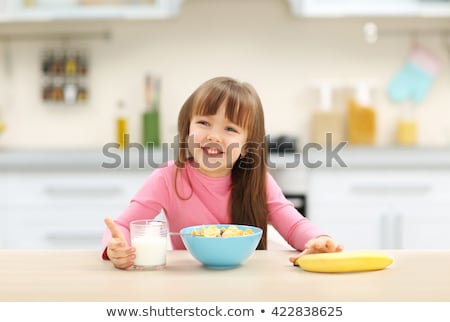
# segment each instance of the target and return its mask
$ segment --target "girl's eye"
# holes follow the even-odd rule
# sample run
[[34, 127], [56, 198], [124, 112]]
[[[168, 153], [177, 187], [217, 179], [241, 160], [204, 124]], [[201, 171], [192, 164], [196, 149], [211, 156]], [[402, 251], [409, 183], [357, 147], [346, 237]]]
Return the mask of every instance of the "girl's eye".
[[238, 133], [237, 129], [236, 129], [232, 127], [226, 127], [226, 131], [228, 131]]
[[201, 120], [197, 122], [198, 124], [205, 125], [205, 126], [209, 125], [209, 122], [208, 122], [204, 120]]

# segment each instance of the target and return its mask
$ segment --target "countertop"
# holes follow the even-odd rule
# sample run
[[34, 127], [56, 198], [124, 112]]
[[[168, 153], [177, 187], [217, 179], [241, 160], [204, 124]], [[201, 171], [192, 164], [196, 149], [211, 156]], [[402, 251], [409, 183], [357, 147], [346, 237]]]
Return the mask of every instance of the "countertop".
[[421, 301], [450, 301], [450, 250], [423, 251], [409, 250], [382, 250], [393, 258], [394, 262], [384, 270], [367, 272], [330, 274], [306, 272], [290, 263], [287, 258], [297, 252], [289, 251], [257, 251], [242, 265], [236, 268], [227, 270], [216, 270], [205, 268], [186, 251], [169, 251], [166, 269], [156, 271], [116, 270], [110, 262], [101, 260], [98, 251], [38, 251], [0, 250], [0, 255], [3, 260], [0, 266], [0, 301], [69, 301], [73, 302], [98, 301], [167, 301], [171, 302], [182, 301], [220, 302], [259, 301], [289, 302], [308, 301], [318, 302], [333, 301]]
[[[337, 168], [341, 167], [356, 168], [438, 168], [445, 168], [450, 169], [450, 148], [424, 148], [390, 147], [381, 148], [369, 147], [352, 147], [346, 146], [341, 149], [332, 149], [319, 151], [314, 148], [301, 150], [297, 153], [288, 153], [281, 155], [273, 153], [268, 155], [268, 161], [269, 169], [276, 170], [289, 168], [301, 170], [323, 168]], [[0, 171], [9, 170], [13, 171], [36, 170], [62, 170], [79, 169], [84, 170], [89, 169], [93, 170], [106, 169], [143, 169], [154, 168], [165, 162], [174, 158], [174, 149], [169, 146], [152, 150], [145, 150], [141, 148], [132, 148], [128, 150], [108, 149], [103, 148], [84, 150], [0, 150]]]

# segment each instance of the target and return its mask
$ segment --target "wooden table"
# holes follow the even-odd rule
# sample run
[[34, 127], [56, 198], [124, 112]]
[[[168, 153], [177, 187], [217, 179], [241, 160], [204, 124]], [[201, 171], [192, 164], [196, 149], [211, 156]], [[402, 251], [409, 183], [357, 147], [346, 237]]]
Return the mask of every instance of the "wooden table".
[[205, 302], [268, 301], [275, 302], [320, 301], [450, 301], [450, 251], [385, 250], [384, 252], [394, 258], [394, 262], [385, 270], [368, 272], [331, 274], [306, 272], [288, 262], [288, 257], [297, 252], [285, 251], [258, 251], [241, 266], [228, 270], [214, 270], [203, 267], [186, 251], [169, 251], [168, 256], [168, 264], [165, 269], [158, 271], [140, 271], [115, 269], [110, 262], [101, 260], [99, 253], [92, 251], [42, 251], [0, 250], [1, 261], [0, 270], [0, 301], [140, 301], [200, 301]]

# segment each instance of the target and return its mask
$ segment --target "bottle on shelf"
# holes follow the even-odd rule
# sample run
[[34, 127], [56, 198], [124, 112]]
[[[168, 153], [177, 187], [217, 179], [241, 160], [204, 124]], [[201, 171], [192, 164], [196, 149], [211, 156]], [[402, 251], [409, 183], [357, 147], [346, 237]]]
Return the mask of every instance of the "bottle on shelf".
[[116, 135], [117, 143], [119, 144], [119, 148], [123, 149], [125, 148], [128, 141], [127, 139], [128, 131], [128, 121], [126, 113], [126, 106], [124, 101], [120, 99], [117, 103], [117, 108], [116, 129]]
[[73, 50], [69, 50], [67, 53], [64, 63], [64, 72], [66, 77], [72, 77], [76, 75], [77, 73], [77, 61], [76, 52]]
[[53, 79], [52, 90], [51, 102], [62, 102], [64, 97], [63, 94], [63, 80], [61, 77], [57, 77]]
[[68, 80], [64, 85], [63, 95], [64, 97], [64, 102], [67, 104], [72, 104], [76, 103], [77, 99], [77, 95], [78, 89], [76, 84], [74, 81]]
[[160, 100], [161, 80], [158, 78], [154, 78], [149, 75], [146, 75], [145, 80], [145, 101], [146, 109], [142, 116], [142, 133], [143, 145], [147, 148], [151, 146], [160, 146], [159, 108], [160, 110]]
[[88, 95], [86, 81], [83, 79], [79, 79], [78, 82], [77, 101], [77, 102], [82, 103], [86, 102], [88, 98]]
[[52, 62], [51, 70], [51, 74], [52, 74], [55, 76], [59, 76], [63, 75], [64, 71], [64, 56], [62, 51], [60, 50], [56, 50], [58, 51], [55, 51]]
[[88, 73], [88, 67], [86, 53], [79, 51], [76, 56], [76, 58], [77, 72], [78, 76], [83, 77], [87, 75]]
[[5, 129], [6, 128], [5, 124], [2, 119], [0, 114], [0, 133], [2, 133]]
[[52, 101], [53, 90], [52, 81], [50, 78], [44, 78], [43, 84], [42, 87], [42, 100], [46, 102]]
[[54, 55], [53, 51], [49, 49], [45, 51], [44, 56], [42, 60], [41, 67], [42, 74], [47, 75], [51, 74], [52, 72], [53, 65]]

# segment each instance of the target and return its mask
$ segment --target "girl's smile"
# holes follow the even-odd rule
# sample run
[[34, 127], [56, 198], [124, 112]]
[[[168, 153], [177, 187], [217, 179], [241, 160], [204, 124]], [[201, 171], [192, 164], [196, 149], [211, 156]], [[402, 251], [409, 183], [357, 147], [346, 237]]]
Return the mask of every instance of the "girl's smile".
[[207, 146], [202, 147], [203, 153], [210, 157], [218, 157], [222, 156], [223, 152], [224, 151], [221, 151], [220, 147], [216, 147], [211, 145], [207, 145]]

